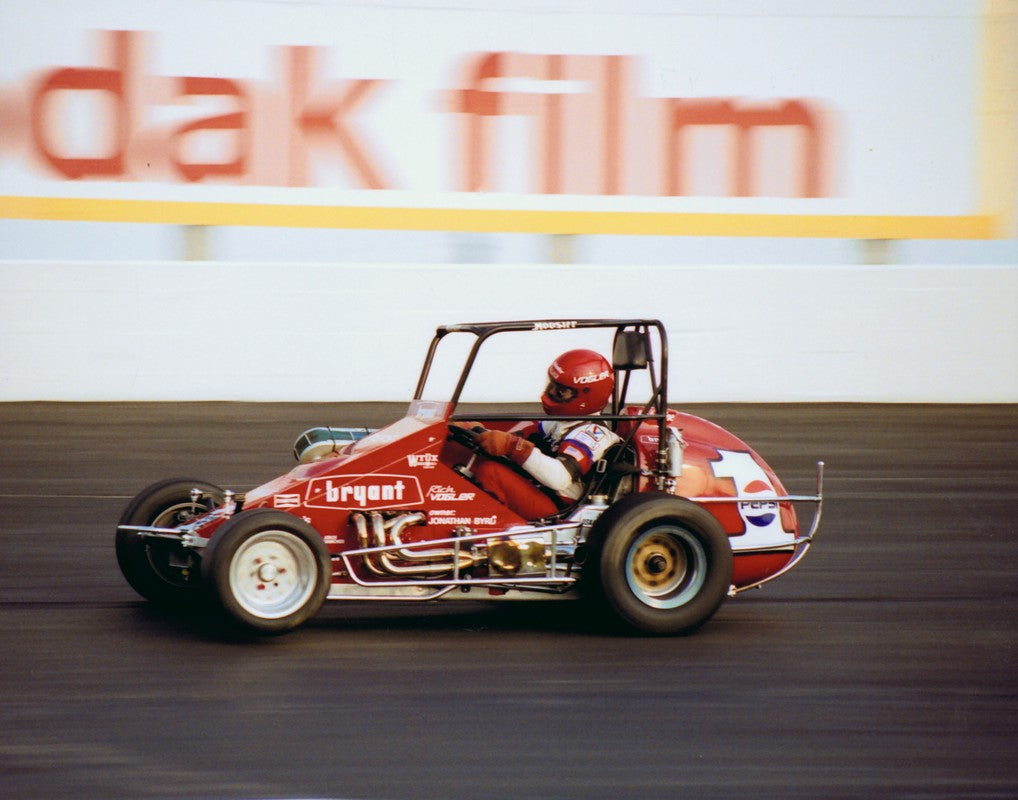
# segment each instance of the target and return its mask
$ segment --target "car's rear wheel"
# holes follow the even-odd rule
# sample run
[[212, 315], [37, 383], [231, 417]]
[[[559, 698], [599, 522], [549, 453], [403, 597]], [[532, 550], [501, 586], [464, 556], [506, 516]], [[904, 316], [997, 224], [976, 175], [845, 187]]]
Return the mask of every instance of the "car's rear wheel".
[[687, 633], [699, 627], [715, 613], [730, 591], [732, 574], [732, 552], [727, 536], [713, 515], [688, 500], [664, 494], [643, 494], [624, 497], [601, 516], [591, 536], [591, 556], [583, 571], [594, 570], [595, 592], [621, 622], [631, 630], [656, 635]]
[[213, 536], [204, 554], [202, 568], [203, 578], [230, 618], [245, 628], [264, 634], [282, 633], [298, 626], [318, 612], [327, 596], [331, 581], [331, 560], [321, 536], [309, 525], [291, 515], [270, 509], [254, 509], [237, 515], [224, 524]]
[[[202, 598], [200, 560], [198, 553], [171, 539], [147, 537], [137, 532], [117, 529], [115, 548], [119, 566], [128, 583], [143, 597], [156, 603], [174, 605], [196, 601]], [[210, 510], [222, 502], [223, 489], [203, 481], [184, 479], [170, 479], [156, 483], [139, 492], [126, 507], [120, 519], [120, 525], [177, 527]], [[199, 489], [203, 494], [197, 502], [191, 500], [192, 489]]]

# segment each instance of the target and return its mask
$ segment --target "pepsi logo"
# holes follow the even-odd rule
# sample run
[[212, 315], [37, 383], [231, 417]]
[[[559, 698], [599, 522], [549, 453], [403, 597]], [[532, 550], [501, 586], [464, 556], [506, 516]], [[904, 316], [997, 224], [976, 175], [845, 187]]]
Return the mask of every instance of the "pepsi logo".
[[[740, 503], [740, 510], [744, 518], [748, 523], [757, 527], [766, 527], [773, 523], [777, 515], [778, 505], [773, 501], [758, 501], [748, 500]], [[758, 495], [767, 496], [773, 496], [776, 492], [769, 484], [761, 480], [751, 480], [742, 490], [741, 495], [746, 496]]]

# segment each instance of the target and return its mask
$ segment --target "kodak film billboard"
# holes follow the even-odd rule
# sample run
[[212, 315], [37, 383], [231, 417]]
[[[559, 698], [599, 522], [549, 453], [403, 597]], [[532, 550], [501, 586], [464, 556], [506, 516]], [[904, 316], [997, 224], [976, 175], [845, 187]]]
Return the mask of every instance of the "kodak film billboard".
[[608, 1], [548, 6], [509, 2], [258, 2], [199, 0], [75, 3], [8, 0], [0, 9], [0, 217], [177, 223], [592, 233], [982, 238], [1003, 235], [1013, 218], [1016, 176], [1016, 3], [1005, 0], [847, 0], [818, 4], [786, 0], [724, 4], [704, 0]]

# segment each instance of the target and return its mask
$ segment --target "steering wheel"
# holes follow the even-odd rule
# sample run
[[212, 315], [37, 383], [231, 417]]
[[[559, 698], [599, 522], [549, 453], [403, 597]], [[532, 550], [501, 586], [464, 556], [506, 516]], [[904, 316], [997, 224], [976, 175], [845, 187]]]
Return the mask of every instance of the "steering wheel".
[[453, 441], [475, 452], [483, 452], [477, 441], [477, 436], [485, 430], [482, 426], [476, 426], [472, 428], [467, 428], [451, 423], [448, 426], [449, 434], [449, 438]]

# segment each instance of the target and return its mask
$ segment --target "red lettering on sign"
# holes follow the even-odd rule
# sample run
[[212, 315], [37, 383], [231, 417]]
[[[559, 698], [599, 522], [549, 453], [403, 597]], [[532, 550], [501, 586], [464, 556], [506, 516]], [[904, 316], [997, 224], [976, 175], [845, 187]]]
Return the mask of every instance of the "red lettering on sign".
[[[225, 97], [234, 99], [241, 110], [197, 120], [180, 126], [173, 134], [173, 164], [186, 181], [192, 182], [199, 181], [209, 177], [242, 177], [245, 173], [250, 147], [250, 132], [248, 128], [247, 96], [236, 81], [220, 78], [185, 77], [180, 79], [180, 96], [203, 96]], [[186, 138], [207, 131], [234, 131], [236, 144], [234, 158], [226, 161], [210, 163], [191, 163], [181, 157], [186, 148]]]
[[[482, 53], [463, 73], [468, 87], [450, 92], [448, 110], [464, 115], [460, 145], [463, 169], [459, 189], [472, 192], [497, 190], [491, 168], [501, 159], [496, 134], [496, 117], [527, 116], [534, 120], [533, 191], [544, 194], [573, 193], [621, 194], [622, 190], [622, 160], [625, 56], [600, 56], [533, 55], [513, 53]], [[533, 84], [540, 92], [498, 88], [515, 80]], [[588, 87], [591, 91], [576, 91], [576, 87]]]
[[[468, 55], [459, 68], [459, 86], [441, 94], [437, 113], [454, 114], [452, 162], [438, 166], [435, 186], [404, 186], [394, 178], [399, 160], [428, 158], [424, 136], [414, 152], [387, 153], [369, 126], [387, 82], [376, 78], [333, 79], [320, 73], [321, 48], [299, 46], [279, 47], [275, 81], [204, 75], [152, 76], [145, 67], [144, 34], [134, 31], [103, 31], [94, 65], [54, 67], [23, 86], [0, 87], [0, 157], [17, 157], [26, 147], [28, 158], [59, 178], [303, 186], [321, 185], [326, 181], [364, 190], [414, 189], [475, 192], [508, 191], [548, 194], [679, 196], [704, 192], [694, 173], [725, 176], [719, 192], [731, 196], [778, 194], [813, 198], [828, 193], [830, 151], [819, 103], [790, 97], [750, 103], [734, 99], [643, 97], [636, 90], [636, 56], [541, 54], [493, 52]], [[691, 131], [721, 132], [722, 146], [705, 153]], [[430, 121], [414, 119], [415, 106], [404, 105], [407, 126]], [[509, 118], [523, 119], [530, 129], [524, 138]], [[161, 122], [160, 107], [173, 107], [172, 123]], [[340, 177], [324, 171], [330, 162], [342, 166]], [[773, 132], [779, 132], [783, 146], [775, 148]]]
[[802, 160], [798, 195], [804, 197], [819, 197], [821, 168], [818, 124], [803, 101], [788, 101], [772, 106], [736, 105], [730, 100], [676, 100], [671, 101], [668, 135], [665, 142], [665, 195], [683, 195], [682, 177], [683, 151], [680, 135], [688, 128], [695, 126], [721, 126], [734, 128], [736, 136], [731, 172], [732, 178], [730, 195], [743, 197], [753, 195], [754, 161], [752, 134], [754, 130], [770, 127], [796, 126], [803, 130], [805, 142], [800, 151]]
[[[728, 169], [732, 177], [727, 194], [745, 197], [754, 194], [757, 163], [764, 159], [752, 134], [765, 129], [796, 128], [802, 132], [803, 143], [791, 150], [799, 160], [794, 196], [811, 197], [822, 196], [823, 152], [817, 111], [803, 100], [786, 100], [749, 106], [729, 99], [710, 100], [633, 97], [629, 90], [627, 67], [633, 59], [625, 56], [577, 56], [489, 53], [474, 57], [463, 73], [466, 87], [449, 93], [448, 109], [463, 116], [460, 144], [462, 170], [459, 189], [470, 192], [503, 190], [495, 183], [493, 166], [505, 159], [498, 138], [498, 117], [527, 116], [534, 121], [532, 166], [538, 168], [529, 191], [547, 194], [654, 194], [673, 196], [688, 194], [683, 176], [684, 148], [681, 133], [694, 126], [725, 126], [735, 130], [735, 142], [727, 161], [715, 166]], [[647, 176], [662, 176], [655, 185]]]
[[[123, 175], [125, 152], [132, 127], [131, 108], [126, 88], [131, 71], [131, 32], [125, 31], [106, 32], [110, 44], [112, 67], [81, 68], [73, 67], [60, 68], [44, 74], [31, 99], [31, 126], [32, 140], [38, 155], [59, 174], [72, 179], [87, 177], [119, 177]], [[98, 99], [106, 99], [106, 110], [102, 114], [107, 125], [97, 127], [108, 144], [103, 154], [97, 153], [87, 157], [70, 157], [61, 152], [63, 144], [59, 137], [58, 109], [53, 108], [62, 93], [83, 92], [103, 93]]]
[[310, 89], [314, 66], [314, 47], [291, 47], [287, 50], [290, 73], [290, 117], [292, 134], [290, 142], [290, 186], [311, 186], [308, 179], [306, 144], [314, 142], [327, 146], [335, 145], [358, 181], [359, 188], [372, 189], [392, 188], [381, 176], [380, 172], [345, 120], [381, 82], [374, 80], [352, 80], [340, 91], [335, 86], [312, 97]]

